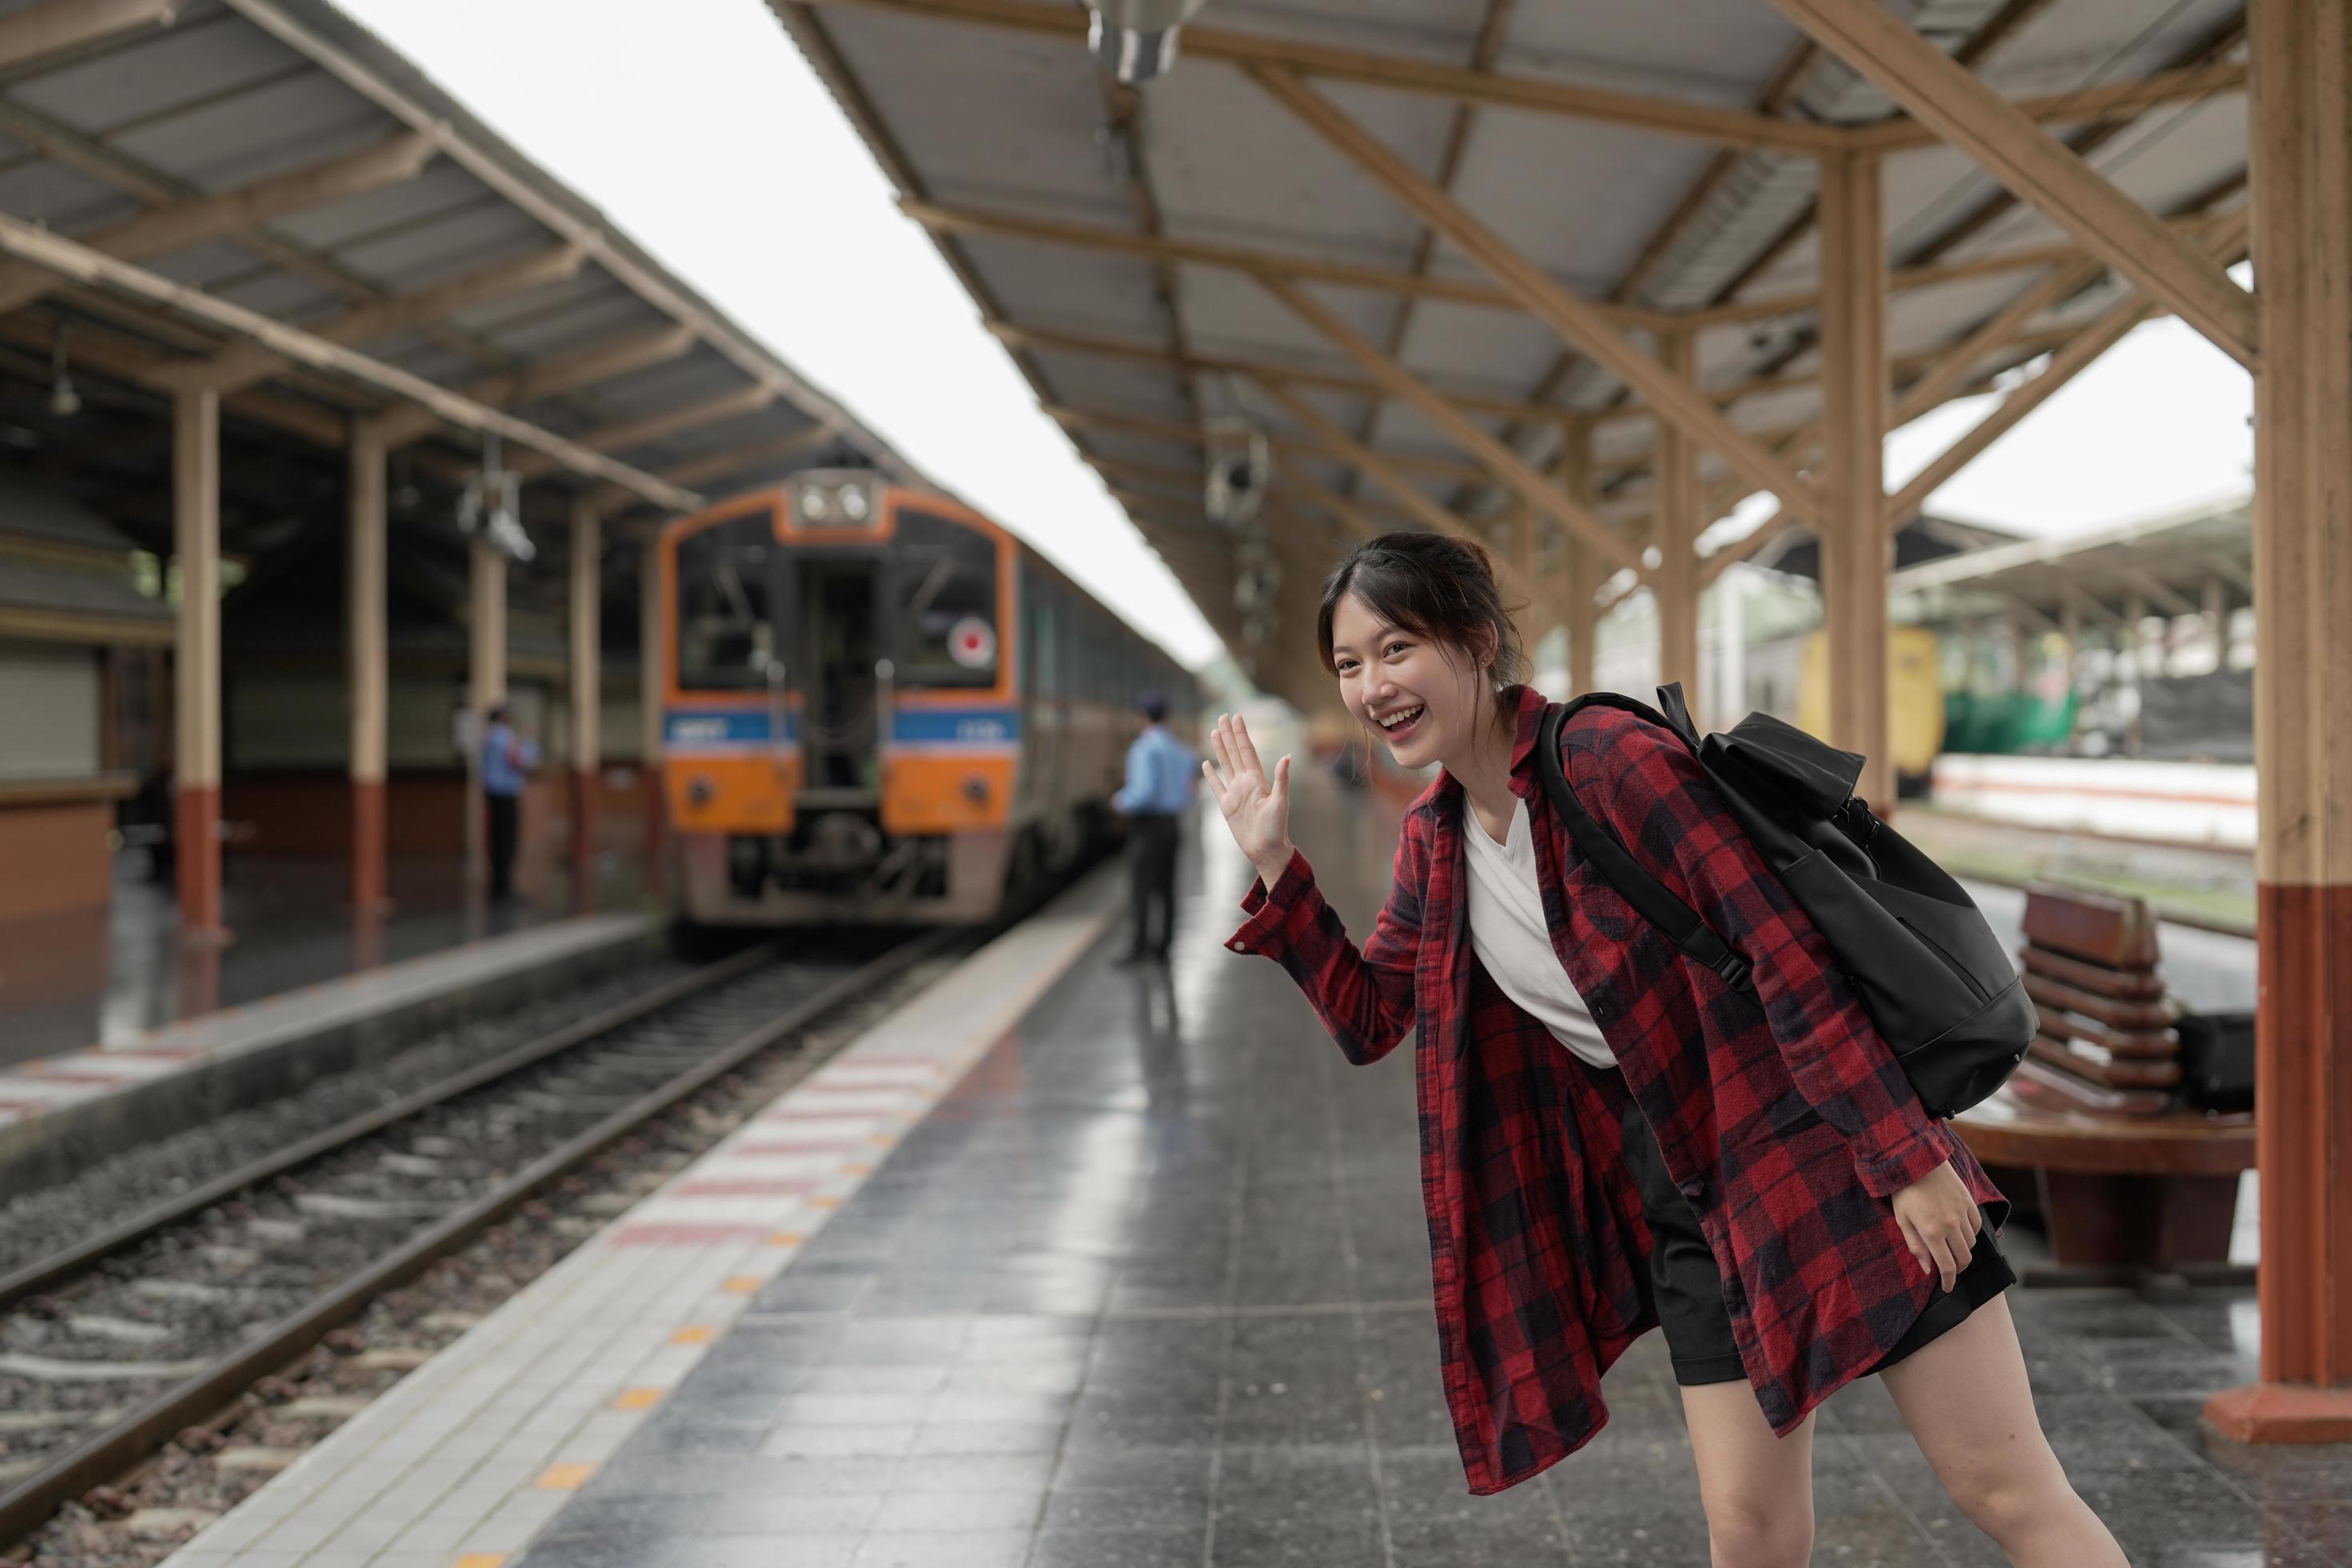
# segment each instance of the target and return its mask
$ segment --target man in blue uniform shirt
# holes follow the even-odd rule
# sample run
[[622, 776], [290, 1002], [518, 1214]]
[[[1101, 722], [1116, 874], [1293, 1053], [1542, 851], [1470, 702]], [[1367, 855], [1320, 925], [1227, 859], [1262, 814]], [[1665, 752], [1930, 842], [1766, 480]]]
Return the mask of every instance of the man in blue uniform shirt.
[[[1166, 959], [1172, 937], [1175, 875], [1180, 815], [1189, 804], [1200, 764], [1192, 753], [1165, 728], [1168, 702], [1162, 694], [1148, 690], [1138, 700], [1148, 724], [1128, 751], [1125, 786], [1114, 798], [1114, 807], [1129, 818], [1133, 927], [1132, 942], [1121, 963]], [[1152, 934], [1151, 910], [1159, 910], [1157, 935]]]
[[516, 734], [508, 707], [502, 703], [491, 709], [483, 743], [482, 783], [488, 819], [489, 898], [500, 903], [512, 899], [512, 869], [519, 839], [520, 802], [529, 774], [539, 760], [535, 743]]

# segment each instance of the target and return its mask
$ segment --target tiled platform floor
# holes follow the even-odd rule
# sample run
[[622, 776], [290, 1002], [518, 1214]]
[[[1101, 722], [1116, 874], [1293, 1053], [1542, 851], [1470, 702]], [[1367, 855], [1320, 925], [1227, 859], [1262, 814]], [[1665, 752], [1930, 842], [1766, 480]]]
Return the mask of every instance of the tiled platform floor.
[[[1453, 1568], [1472, 1564], [1700, 1564], [1707, 1555], [1687, 1443], [1654, 1334], [1611, 1374], [1611, 1429], [1549, 1474], [1495, 1500], [1468, 1498], [1438, 1394], [1408, 1064], [1349, 1070], [1275, 967], [1221, 949], [1246, 873], [1210, 824], [1209, 854], [1191, 851], [1173, 973], [1112, 970], [1105, 941], [905, 1140], [528, 1547], [527, 1568], [834, 1568], [851, 1563], [919, 1568]], [[2012, 1292], [2048, 1426], [2070, 1472], [2139, 1563], [2179, 1568], [2314, 1568], [2352, 1561], [2352, 1450], [2245, 1451], [2206, 1440], [2195, 1426], [2201, 1394], [2251, 1376], [2254, 1321], [2250, 1292], [2218, 1292], [2160, 1307], [2120, 1292], [2033, 1294]], [[1826, 1406], [1818, 1446], [1819, 1563], [1967, 1568], [2002, 1561], [1946, 1502], [1874, 1382]], [[1299, 834], [1352, 927], [1368, 925], [1393, 842], [1381, 807], [1301, 773]]]
[[[421, 1005], [552, 966], [611, 959], [641, 946], [654, 928], [652, 915], [636, 912], [553, 919], [497, 933], [455, 934], [411, 957], [260, 995], [247, 1005], [219, 1006], [191, 1017], [80, 1048], [0, 1060], [0, 1154], [8, 1154], [37, 1139], [68, 1137], [70, 1129], [105, 1126], [111, 1100], [176, 1080], [180, 1087], [239, 1059], [287, 1048], [404, 1007]], [[84, 1134], [83, 1150], [114, 1151], [121, 1137], [110, 1132]], [[9, 1016], [0, 1012], [0, 1038], [5, 1038]]]
[[[131, 1045], [157, 1029], [226, 1007], [241, 1006], [377, 967], [569, 917], [574, 912], [568, 878], [559, 871], [536, 875], [527, 901], [491, 908], [467, 894], [456, 862], [425, 856], [395, 857], [390, 870], [391, 912], [365, 920], [354, 914], [349, 900], [350, 866], [339, 857], [231, 854], [226, 858], [224, 919], [234, 938], [225, 948], [183, 943], [173, 887], [151, 879], [143, 848], [118, 851], [110, 906], [70, 914], [0, 921], [0, 1064], [50, 1056], [95, 1045]], [[633, 864], [605, 866], [596, 889], [595, 908], [625, 912], [640, 907]]]

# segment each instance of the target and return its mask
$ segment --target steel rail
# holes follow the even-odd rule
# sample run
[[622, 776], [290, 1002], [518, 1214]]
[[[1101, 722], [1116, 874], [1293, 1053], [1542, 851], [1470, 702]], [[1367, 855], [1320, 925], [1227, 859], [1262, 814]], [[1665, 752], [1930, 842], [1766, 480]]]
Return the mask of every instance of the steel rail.
[[706, 966], [593, 1016], [579, 1020], [384, 1105], [336, 1124], [280, 1151], [259, 1157], [192, 1190], [149, 1207], [93, 1236], [0, 1277], [0, 1310], [87, 1270], [98, 1262], [166, 1226], [192, 1217], [212, 1205], [441, 1103], [634, 1022], [663, 1007], [747, 973], [775, 955], [772, 948], [763, 944]]
[[467, 1243], [540, 1187], [833, 1009], [879, 984], [967, 933], [959, 928], [944, 927], [912, 940], [839, 978], [779, 1016], [700, 1059], [695, 1066], [595, 1123], [282, 1320], [0, 1495], [0, 1542], [18, 1542], [47, 1519], [60, 1504], [121, 1474], [184, 1426], [218, 1410], [259, 1377], [284, 1366], [329, 1331], [358, 1314], [369, 1300]]

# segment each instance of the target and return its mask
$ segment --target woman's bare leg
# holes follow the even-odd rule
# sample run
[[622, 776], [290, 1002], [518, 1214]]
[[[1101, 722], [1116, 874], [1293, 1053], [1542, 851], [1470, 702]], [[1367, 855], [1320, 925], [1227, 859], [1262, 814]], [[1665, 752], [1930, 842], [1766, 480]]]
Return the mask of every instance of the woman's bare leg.
[[1813, 1537], [1811, 1464], [1814, 1423], [1811, 1416], [1785, 1439], [1775, 1436], [1745, 1380], [1681, 1388], [1710, 1536], [1712, 1568], [1804, 1568], [1810, 1558]]
[[2039, 1426], [2018, 1338], [2004, 1299], [1996, 1297], [1956, 1327], [1880, 1374], [1939, 1482], [1972, 1521], [1990, 1536], [2017, 1568], [2125, 1568], [2126, 1559], [2111, 1534], [2072, 1488]]

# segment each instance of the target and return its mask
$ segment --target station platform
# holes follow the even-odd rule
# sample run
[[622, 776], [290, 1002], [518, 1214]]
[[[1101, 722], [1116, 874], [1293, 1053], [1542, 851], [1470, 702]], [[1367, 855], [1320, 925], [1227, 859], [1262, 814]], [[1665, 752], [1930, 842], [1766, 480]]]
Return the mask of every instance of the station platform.
[[[419, 911], [400, 923], [397, 948], [414, 954], [355, 964], [346, 932], [332, 931], [333, 961], [298, 925], [277, 941], [265, 929], [237, 945], [253, 959], [245, 973], [282, 983], [241, 1004], [223, 1004], [174, 1021], [108, 1028], [63, 1048], [24, 1052], [10, 1013], [0, 1009], [0, 1037], [20, 1049], [0, 1058], [0, 1193], [23, 1192], [144, 1141], [171, 1135], [224, 1111], [262, 1102], [292, 1087], [344, 1069], [370, 1053], [388, 1051], [475, 1008], [515, 1005], [558, 994], [624, 958], [654, 951], [660, 921], [644, 910], [568, 918]], [[166, 941], [160, 953], [119, 955], [135, 972], [152, 977], [160, 966], [186, 965], [221, 955], [191, 953]], [[10, 951], [8, 967], [39, 963], [40, 952]]]
[[[1350, 1071], [1276, 967], [1223, 950], [1249, 872], [1208, 819], [1186, 847], [1177, 948], [1168, 968], [1118, 969], [1124, 889], [1108, 867], [956, 968], [459, 1339], [169, 1560], [169, 1568], [1465, 1568], [1471, 1564], [1700, 1564], [1708, 1555], [1687, 1443], [1661, 1340], [1649, 1335], [1609, 1375], [1610, 1427], [1580, 1454], [1499, 1498], [1469, 1498], [1440, 1395], [1409, 1063]], [[2211, 1289], [2159, 1303], [2117, 1290], [2011, 1294], [2048, 1428], [2072, 1478], [2139, 1563], [2200, 1568], [2312, 1568], [2352, 1559], [2352, 1458], [2340, 1449], [2242, 1450], [2200, 1432], [2203, 1394], [2253, 1375], [2252, 1291]], [[1877, 1383], [1865, 1379], [1824, 1406], [1817, 1446], [1819, 1562], [1970, 1568], [2002, 1561], [1946, 1500]], [[1297, 835], [1350, 927], [1368, 928], [1390, 864], [1394, 809], [1301, 771]]]
[[[0, 1066], [98, 1046], [124, 1047], [146, 1040], [160, 1029], [222, 1009], [244, 1006], [380, 966], [581, 914], [568, 875], [560, 868], [540, 871], [526, 900], [494, 907], [467, 893], [457, 861], [448, 857], [416, 856], [390, 868], [388, 910], [363, 915], [350, 905], [350, 864], [341, 857], [237, 854], [227, 858], [223, 914], [231, 939], [220, 945], [184, 942], [172, 884], [153, 878], [144, 849], [117, 850], [109, 905], [62, 916], [0, 921]], [[604, 869], [590, 893], [593, 910], [625, 912], [642, 905], [633, 863]]]

